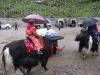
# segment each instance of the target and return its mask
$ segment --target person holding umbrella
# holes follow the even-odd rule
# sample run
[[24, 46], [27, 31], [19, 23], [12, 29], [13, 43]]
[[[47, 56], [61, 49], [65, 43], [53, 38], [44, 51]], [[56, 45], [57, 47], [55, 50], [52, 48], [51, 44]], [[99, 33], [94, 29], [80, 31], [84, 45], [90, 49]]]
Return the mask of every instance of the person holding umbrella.
[[39, 35], [38, 34], [36, 31], [36, 25], [34, 24], [43, 24], [48, 23], [48, 20], [45, 20], [47, 19], [42, 16], [35, 14], [31, 14], [29, 15], [28, 15], [24, 18], [22, 20], [23, 22], [28, 23], [28, 24], [25, 31], [27, 36], [29, 37], [27, 38], [30, 38], [35, 46], [35, 50], [39, 51], [37, 52], [39, 53], [43, 53], [40, 51], [44, 49], [44, 43], [43, 38]]
[[91, 26], [88, 26], [88, 33], [91, 35], [94, 40], [96, 40], [97, 44], [99, 43], [99, 37], [98, 30], [98, 26], [99, 25], [95, 24]]
[[40, 36], [40, 35], [37, 34], [35, 25], [33, 20], [30, 20], [26, 28], [26, 32], [25, 30], [27, 36], [29, 36], [27, 37], [31, 39], [33, 44], [35, 45], [35, 50], [36, 48], [37, 52], [41, 53], [41, 51], [44, 47], [43, 40]]
[[90, 18], [86, 19], [83, 23], [83, 27], [87, 28], [87, 30], [90, 36], [92, 37], [94, 43], [95, 41], [98, 45], [99, 41], [100, 43], [99, 39], [98, 28], [97, 22], [99, 21], [93, 18]]

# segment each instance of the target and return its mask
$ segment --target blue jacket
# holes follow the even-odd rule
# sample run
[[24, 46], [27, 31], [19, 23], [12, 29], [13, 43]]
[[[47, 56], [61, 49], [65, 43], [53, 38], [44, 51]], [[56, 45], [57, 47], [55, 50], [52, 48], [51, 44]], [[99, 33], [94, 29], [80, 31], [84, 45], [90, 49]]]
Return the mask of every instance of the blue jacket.
[[88, 28], [88, 32], [93, 38], [93, 36], [97, 36], [98, 34], [97, 30], [96, 29], [96, 25], [91, 25], [93, 26], [89, 26]]

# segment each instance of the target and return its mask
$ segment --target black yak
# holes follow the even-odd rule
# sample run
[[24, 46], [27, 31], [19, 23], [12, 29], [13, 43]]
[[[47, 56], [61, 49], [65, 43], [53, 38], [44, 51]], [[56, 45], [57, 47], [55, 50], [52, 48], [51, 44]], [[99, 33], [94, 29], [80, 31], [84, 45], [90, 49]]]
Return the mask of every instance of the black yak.
[[43, 54], [38, 54], [35, 52], [28, 52], [24, 42], [24, 40], [17, 40], [19, 41], [14, 41], [4, 46], [2, 53], [2, 60], [4, 71], [4, 75], [8, 75], [8, 71], [12, 69], [15, 71], [19, 69], [23, 74], [24, 75], [25, 75], [29, 74], [32, 68], [32, 67], [37, 66], [40, 62], [41, 64], [41, 66], [45, 69], [43, 70], [48, 70], [46, 66], [49, 56], [49, 51], [45, 49], [43, 50], [42, 51]]

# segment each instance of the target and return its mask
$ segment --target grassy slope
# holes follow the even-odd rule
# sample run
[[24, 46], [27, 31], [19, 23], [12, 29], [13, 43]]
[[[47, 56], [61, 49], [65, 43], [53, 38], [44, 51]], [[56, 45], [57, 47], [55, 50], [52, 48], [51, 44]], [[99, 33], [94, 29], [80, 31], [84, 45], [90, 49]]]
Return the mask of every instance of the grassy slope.
[[[38, 4], [33, 1], [35, 0], [1, 0], [0, 5], [0, 13], [1, 13], [0, 15], [5, 17], [6, 14], [6, 17], [22, 17], [26, 15], [31, 14], [33, 13], [42, 15], [46, 16], [50, 16], [50, 15], [58, 17], [65, 17], [70, 16], [68, 17], [72, 16], [76, 17], [77, 16], [97, 16], [99, 15], [100, 17], [100, 14], [98, 12], [100, 8], [100, 2], [89, 2], [89, 3], [87, 2], [83, 3], [79, 3], [79, 0], [65, 0], [65, 2], [62, 1], [61, 0], [56, 0], [55, 1], [51, 0], [47, 0], [47, 4]], [[57, 3], [57, 1], [60, 1], [62, 2]]]

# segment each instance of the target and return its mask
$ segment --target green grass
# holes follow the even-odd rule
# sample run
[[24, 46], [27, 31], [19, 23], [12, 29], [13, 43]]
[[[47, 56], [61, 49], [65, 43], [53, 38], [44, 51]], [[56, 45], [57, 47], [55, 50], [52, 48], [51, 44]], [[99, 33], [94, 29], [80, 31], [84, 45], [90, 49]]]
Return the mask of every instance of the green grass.
[[39, 14], [45, 16], [63, 17], [83, 17], [96, 16], [100, 16], [100, 1], [96, 1], [92, 2], [92, 0], [90, 1], [83, 0], [85, 1], [79, 0], [45, 0], [45, 2], [41, 4], [36, 4], [38, 3], [34, 2], [36, 0], [0, 0], [0, 16], [3, 17], [23, 17], [29, 14]]

